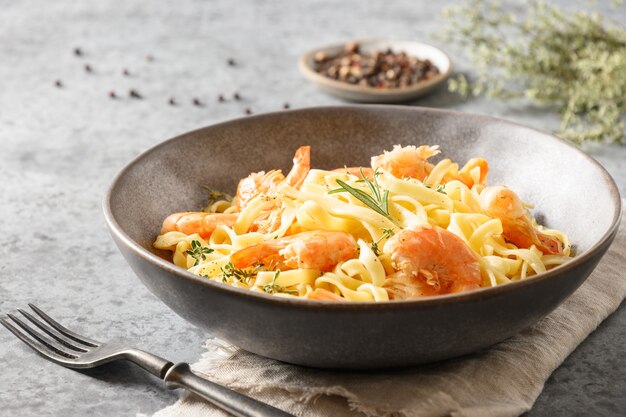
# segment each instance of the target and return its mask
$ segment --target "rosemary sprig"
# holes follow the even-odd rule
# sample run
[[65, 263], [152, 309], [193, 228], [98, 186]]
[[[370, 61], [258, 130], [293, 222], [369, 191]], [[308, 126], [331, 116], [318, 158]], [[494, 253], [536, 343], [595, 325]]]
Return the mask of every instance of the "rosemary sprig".
[[329, 194], [339, 193], [344, 192], [348, 192], [367, 206], [373, 210], [386, 217], [390, 216], [388, 212], [385, 208], [380, 200], [372, 198], [371, 196], [364, 192], [349, 185], [341, 180], [336, 180], [337, 183], [341, 188], [329, 191]]
[[340, 188], [334, 189], [329, 191], [328, 194], [333, 194], [347, 192], [359, 200], [365, 205], [388, 219], [397, 225], [396, 221], [391, 216], [389, 212], [389, 191], [381, 188], [377, 181], [377, 177], [381, 174], [377, 169], [374, 173], [374, 177], [373, 181], [367, 178], [361, 168], [361, 174], [362, 178], [358, 181], [365, 182], [371, 192], [371, 195], [349, 185], [343, 181], [338, 179], [336, 181]]
[[194, 266], [198, 265], [201, 260], [203, 261], [206, 260], [206, 255], [211, 253], [215, 250], [207, 247], [203, 247], [199, 240], [191, 240], [191, 249], [184, 252], [195, 260]]
[[294, 290], [287, 290], [283, 287], [275, 283], [277, 279], [280, 275], [281, 270], [277, 270], [275, 273], [271, 283], [264, 286], [263, 289], [266, 293], [271, 294], [279, 293], [294, 294], [298, 294], [298, 292]]

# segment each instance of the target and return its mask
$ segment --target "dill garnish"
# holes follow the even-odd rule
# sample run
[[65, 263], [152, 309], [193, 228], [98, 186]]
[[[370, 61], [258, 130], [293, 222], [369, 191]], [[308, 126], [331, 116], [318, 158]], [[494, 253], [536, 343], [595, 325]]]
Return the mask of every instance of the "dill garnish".
[[210, 248], [202, 246], [199, 240], [191, 240], [191, 249], [184, 252], [195, 260], [194, 266], [197, 266], [202, 259], [202, 261], [206, 260], [206, 255], [212, 253], [214, 250]]

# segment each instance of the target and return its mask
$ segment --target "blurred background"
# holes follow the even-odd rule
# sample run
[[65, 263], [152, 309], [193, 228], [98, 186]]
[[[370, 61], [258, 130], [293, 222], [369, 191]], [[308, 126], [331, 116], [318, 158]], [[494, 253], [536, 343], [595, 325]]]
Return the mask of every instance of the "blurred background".
[[[139, 1], [53, 2], [0, 0], [0, 87], [0, 133], [4, 141], [19, 142], [22, 148], [40, 148], [49, 150], [38, 154], [41, 162], [69, 170], [78, 169], [81, 164], [100, 164], [109, 175], [139, 151], [176, 134], [215, 122], [245, 115], [248, 108], [253, 114], [281, 110], [286, 102], [293, 108], [321, 105], [342, 105], [342, 101], [324, 94], [302, 77], [297, 68], [298, 56], [316, 47], [358, 39], [379, 37], [418, 40], [439, 46], [451, 56], [456, 72], [472, 77], [477, 73], [476, 65], [468, 59], [467, 47], [440, 39], [450, 22], [441, 13], [450, 6], [471, 6], [472, 2], [454, 1], [425, 2], [403, 1], [370, 2], [366, 5], [355, 1], [311, 1], [304, 4], [290, 1]], [[505, 101], [481, 97], [465, 99], [443, 87], [429, 96], [408, 104], [452, 109], [494, 115], [549, 131], [559, 130], [560, 120], [558, 113], [532, 104], [527, 100]], [[613, 1], [550, 2], [564, 10], [588, 11], [599, 10], [601, 14], [618, 22], [626, 22], [626, 7], [613, 7]], [[600, 160], [618, 180], [623, 195], [626, 186], [618, 168], [626, 153], [622, 146], [590, 146], [584, 148]], [[93, 157], [57, 158], [68, 146], [80, 146]], [[524, 10], [524, 2], [505, 2], [503, 7], [514, 12]], [[52, 134], [72, 138], [59, 149], [59, 141], [44, 140]], [[134, 89], [143, 99], [128, 98], [130, 88]], [[202, 106], [193, 106], [194, 97], [202, 102]], [[111, 91], [119, 96], [118, 101], [109, 97]], [[225, 103], [217, 102], [218, 95], [224, 95]], [[76, 47], [83, 53], [80, 57], [73, 54]], [[179, 106], [167, 105], [172, 97]], [[232, 98], [236, 92], [242, 97], [237, 101]], [[63, 88], [55, 87], [55, 81], [61, 81]]]

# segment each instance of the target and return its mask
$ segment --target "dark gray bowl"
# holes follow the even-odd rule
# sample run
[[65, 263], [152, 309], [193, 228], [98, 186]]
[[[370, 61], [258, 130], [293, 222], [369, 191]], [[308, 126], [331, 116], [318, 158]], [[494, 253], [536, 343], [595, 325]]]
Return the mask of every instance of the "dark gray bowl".
[[[113, 238], [133, 270], [154, 294], [185, 319], [244, 349], [268, 357], [306, 366], [359, 369], [392, 367], [430, 362], [462, 355], [500, 342], [530, 325], [553, 310], [587, 278], [609, 246], [616, 234], [621, 207], [616, 184], [602, 167], [579, 150], [547, 134], [489, 117], [421, 108], [388, 106], [349, 106], [305, 109], [255, 116], [214, 125], [171, 139], [141, 154], [117, 175], [104, 201], [105, 216]], [[238, 180], [251, 172], [279, 167], [289, 170], [294, 149], [307, 143], [312, 146], [312, 166], [324, 168], [368, 164], [370, 157], [395, 144], [441, 144], [444, 156], [463, 162], [474, 156], [486, 157], [490, 164], [489, 182], [509, 184], [523, 199], [535, 203], [540, 217], [549, 226], [567, 231], [578, 252], [572, 262], [524, 281], [478, 291], [419, 300], [378, 303], [322, 303], [304, 300], [289, 300], [231, 287], [198, 277], [156, 256], [152, 245], [163, 219], [172, 212], [199, 209], [206, 195], [200, 186], [207, 184], [216, 189], [234, 193]]]

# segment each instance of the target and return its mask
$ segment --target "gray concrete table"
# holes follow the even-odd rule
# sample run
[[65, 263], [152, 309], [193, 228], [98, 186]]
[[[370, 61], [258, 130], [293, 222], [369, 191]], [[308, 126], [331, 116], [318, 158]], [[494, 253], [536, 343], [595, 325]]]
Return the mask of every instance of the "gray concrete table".
[[[0, 311], [6, 312], [34, 301], [71, 326], [103, 339], [120, 337], [174, 361], [194, 361], [199, 357], [206, 335], [182, 320], [149, 293], [135, 278], [107, 235], [100, 207], [101, 197], [114, 174], [139, 152], [167, 138], [198, 127], [244, 115], [246, 107], [257, 113], [279, 110], [287, 101], [293, 108], [342, 103], [317, 91], [298, 74], [295, 63], [300, 53], [317, 45], [361, 37], [383, 36], [429, 40], [440, 27], [439, 11], [448, 1], [419, 4], [413, 1], [377, 2], [273, 1], [146, 1], [0, 0]], [[0, 416], [132, 416], [137, 412], [153, 412], [175, 401], [176, 395], [163, 389], [159, 381], [124, 363], [84, 373], [67, 370], [38, 358], [4, 330], [0, 328]], [[626, 407], [625, 350], [626, 308], [621, 307], [564, 362], [551, 378], [530, 415], [569, 416], [576, 412], [610, 415]], [[555, 114], [530, 106], [477, 99], [464, 102], [442, 90], [414, 104], [490, 114], [551, 131], [559, 125]], [[626, 195], [626, 147], [602, 145], [585, 148], [608, 168], [619, 184], [622, 195]], [[458, 70], [471, 72], [471, 66], [452, 51]], [[128, 98], [128, 89], [135, 89], [144, 99]], [[72, 53], [77, 46], [85, 53], [81, 58]], [[217, 103], [218, 94], [226, 96], [226, 103]], [[227, 64], [228, 58], [237, 60], [234, 68]], [[194, 96], [203, 104], [192, 105]], [[232, 100], [236, 91], [242, 100]], [[172, 97], [178, 105], [167, 104]], [[626, 20], [623, 10], [617, 17]]]

